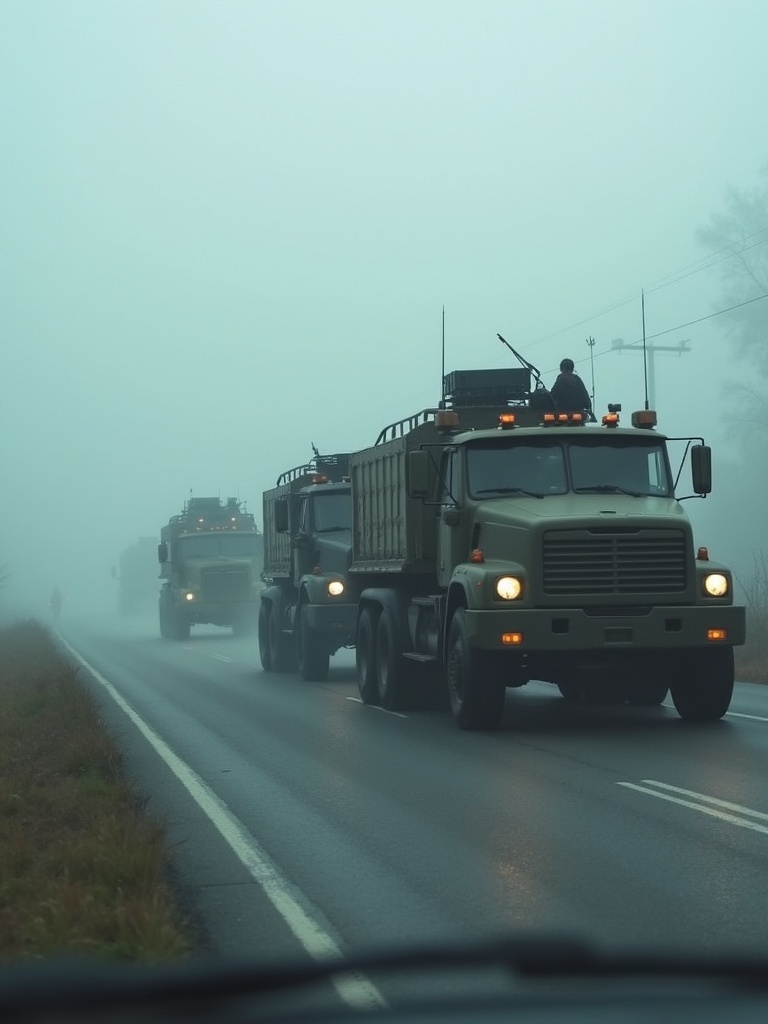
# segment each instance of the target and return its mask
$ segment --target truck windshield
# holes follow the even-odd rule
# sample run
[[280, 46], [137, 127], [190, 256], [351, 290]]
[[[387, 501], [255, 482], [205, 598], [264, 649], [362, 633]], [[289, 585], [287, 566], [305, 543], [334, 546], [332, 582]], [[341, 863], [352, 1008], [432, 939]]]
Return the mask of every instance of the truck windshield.
[[664, 442], [656, 439], [646, 441], [617, 437], [608, 442], [603, 435], [598, 438], [563, 439], [561, 435], [548, 441], [509, 440], [505, 443], [493, 442], [479, 442], [467, 446], [467, 466], [470, 496], [476, 498], [510, 495], [519, 495], [539, 498], [571, 491], [578, 493], [623, 493], [635, 496], [671, 496], [672, 488]]
[[254, 533], [221, 533], [212, 534], [202, 534], [183, 537], [179, 541], [183, 558], [228, 556], [226, 557], [251, 557], [260, 555], [262, 538], [260, 534]]
[[562, 494], [568, 490], [563, 448], [560, 442], [533, 441], [510, 443], [501, 445], [497, 442], [469, 445], [467, 452], [469, 491], [472, 497], [479, 497], [509, 494], [517, 494], [542, 497], [548, 494]]
[[337, 491], [324, 494], [317, 494], [313, 496], [313, 517], [314, 529], [317, 533], [338, 531], [351, 529], [351, 497], [349, 491]]
[[668, 496], [672, 494], [672, 489], [664, 445], [662, 441], [638, 442], [628, 439], [617, 438], [610, 443], [569, 442], [568, 447], [572, 486], [574, 491], [581, 493], [613, 491], [641, 496]]

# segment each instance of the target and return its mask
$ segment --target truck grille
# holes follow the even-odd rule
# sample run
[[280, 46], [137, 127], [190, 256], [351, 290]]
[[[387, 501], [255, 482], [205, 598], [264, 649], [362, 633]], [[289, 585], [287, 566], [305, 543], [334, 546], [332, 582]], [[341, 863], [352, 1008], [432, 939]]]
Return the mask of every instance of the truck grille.
[[632, 595], [680, 593], [686, 589], [686, 540], [684, 531], [674, 530], [642, 529], [636, 530], [597, 529], [574, 531], [552, 531], [545, 534], [543, 541], [543, 592], [550, 596], [581, 595]]
[[249, 600], [251, 588], [250, 574], [247, 568], [239, 568], [237, 569], [204, 569], [201, 574], [202, 601], [207, 602], [227, 602]]

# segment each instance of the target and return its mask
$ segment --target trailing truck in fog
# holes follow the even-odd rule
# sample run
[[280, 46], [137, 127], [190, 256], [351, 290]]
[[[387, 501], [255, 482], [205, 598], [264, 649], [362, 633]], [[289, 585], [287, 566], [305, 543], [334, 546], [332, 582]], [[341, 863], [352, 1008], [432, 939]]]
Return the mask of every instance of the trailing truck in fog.
[[188, 639], [192, 624], [211, 624], [231, 627], [236, 634], [255, 633], [259, 594], [261, 589], [262, 538], [254, 519], [234, 497], [225, 502], [216, 497], [189, 497], [180, 514], [172, 516], [167, 525], [162, 527], [158, 555], [163, 582], [159, 599], [159, 625], [162, 638]]
[[266, 587], [261, 595], [258, 629], [260, 657], [264, 670], [279, 672], [289, 670], [296, 666], [304, 679], [318, 681], [328, 678], [329, 658], [341, 648], [353, 645], [357, 610], [356, 594], [347, 577], [351, 555], [351, 504], [347, 454], [316, 455], [312, 462], [281, 473], [276, 486], [263, 494], [265, 545], [263, 579]]
[[[373, 446], [350, 456], [353, 511], [352, 557], [348, 575], [359, 593], [356, 627], [357, 676], [362, 701], [394, 709], [405, 706], [436, 679], [446, 689], [457, 725], [467, 729], [493, 728], [504, 713], [506, 689], [537, 679], [554, 683], [566, 698], [656, 704], [670, 692], [678, 713], [689, 720], [719, 719], [729, 707], [733, 683], [733, 647], [745, 641], [744, 609], [734, 605], [731, 571], [695, 548], [691, 524], [678, 497], [665, 436], [657, 432], [654, 411], [633, 413], [630, 426], [620, 425], [620, 407], [610, 407], [600, 424], [587, 424], [583, 412], [554, 412], [530, 386], [529, 370], [455, 371], [445, 378], [442, 405], [386, 427]], [[710, 451], [701, 438], [683, 438], [695, 495], [711, 491]]]

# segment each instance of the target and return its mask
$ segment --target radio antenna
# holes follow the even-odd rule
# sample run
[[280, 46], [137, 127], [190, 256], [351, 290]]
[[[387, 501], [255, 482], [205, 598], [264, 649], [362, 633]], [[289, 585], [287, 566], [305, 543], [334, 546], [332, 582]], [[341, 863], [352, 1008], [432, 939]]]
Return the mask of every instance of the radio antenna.
[[441, 408], [445, 408], [445, 308], [443, 304], [442, 309], [442, 328], [441, 351]]
[[645, 316], [644, 289], [641, 289], [641, 303], [642, 323], [643, 345], [644, 386], [645, 390], [645, 401], [644, 406], [645, 410], [649, 410], [648, 387], [648, 374], [647, 357], [646, 334]]

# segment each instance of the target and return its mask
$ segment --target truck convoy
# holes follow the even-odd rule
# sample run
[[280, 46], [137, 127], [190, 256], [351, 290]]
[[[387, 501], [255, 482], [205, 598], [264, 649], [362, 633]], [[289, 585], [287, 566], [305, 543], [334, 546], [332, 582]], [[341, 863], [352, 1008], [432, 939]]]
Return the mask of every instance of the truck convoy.
[[[322, 586], [343, 577], [343, 614], [338, 614], [338, 637], [354, 635], [359, 692], [364, 702], [395, 710], [408, 704], [435, 676], [447, 692], [454, 718], [462, 729], [495, 728], [505, 710], [505, 690], [535, 679], [553, 682], [566, 698], [658, 705], [669, 692], [681, 718], [702, 721], [720, 718], [729, 706], [733, 683], [733, 646], [745, 642], [745, 609], [734, 605], [731, 571], [694, 546], [691, 524], [676, 493], [682, 467], [673, 475], [666, 437], [656, 431], [656, 414], [648, 408], [632, 414], [630, 427], [620, 425], [620, 406], [611, 406], [599, 425], [586, 424], [584, 412], [555, 412], [530, 385], [529, 369], [455, 371], [445, 377], [441, 404], [384, 428], [373, 446], [349, 456], [352, 526], [350, 559], [341, 548], [336, 563], [317, 556], [315, 535], [297, 530], [298, 504], [282, 523], [307, 540], [284, 565], [295, 590], [317, 570]], [[675, 438], [684, 442], [696, 496], [711, 491], [711, 452], [701, 438]], [[280, 622], [279, 637], [293, 624], [313, 621], [298, 614], [300, 599], [268, 612], [261, 635], [272, 637], [271, 621]], [[319, 487], [306, 481], [304, 500]], [[274, 668], [279, 648], [273, 645], [268, 654]]]
[[261, 595], [258, 628], [260, 659], [265, 670], [279, 672], [297, 667], [303, 679], [321, 681], [328, 677], [330, 657], [342, 647], [354, 644], [357, 610], [357, 595], [347, 577], [351, 554], [351, 503], [347, 453], [322, 456], [316, 453], [312, 461], [279, 475], [276, 486], [263, 494], [263, 516], [265, 543], [263, 579], [266, 585]]
[[119, 567], [116, 573], [118, 584], [118, 610], [121, 615], [132, 615], [153, 609], [157, 599], [158, 589], [158, 571], [156, 553], [157, 540], [155, 536], [144, 536], [123, 550], [119, 558]]
[[166, 639], [188, 639], [192, 624], [212, 624], [231, 627], [236, 634], [248, 634], [256, 631], [258, 600], [261, 589], [262, 537], [253, 518], [236, 498], [229, 498], [225, 503], [217, 497], [189, 497], [180, 514], [171, 517], [167, 525], [162, 527], [157, 553], [160, 564], [160, 577], [164, 580], [159, 597], [159, 623], [161, 636]]

